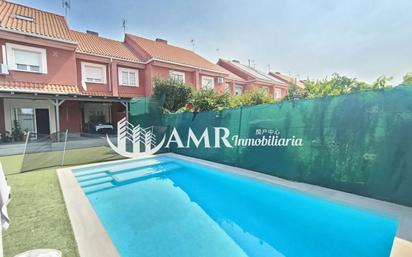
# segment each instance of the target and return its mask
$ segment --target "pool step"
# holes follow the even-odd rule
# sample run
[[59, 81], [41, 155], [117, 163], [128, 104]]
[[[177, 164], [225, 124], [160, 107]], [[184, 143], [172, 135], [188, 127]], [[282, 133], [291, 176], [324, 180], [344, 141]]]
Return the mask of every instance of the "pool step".
[[98, 174], [103, 172], [107, 172], [107, 168], [105, 169], [88, 170], [82, 171], [78, 171], [74, 172], [75, 177], [78, 178], [91, 175]]
[[116, 187], [118, 185], [134, 182], [151, 178], [156, 176], [160, 173], [180, 168], [182, 166], [172, 161], [170, 162], [166, 161], [160, 162], [157, 160], [146, 160], [144, 161], [136, 162], [112, 166], [114, 167], [104, 167], [94, 170], [80, 170], [75, 173], [76, 178], [85, 193], [88, 194], [112, 188]]
[[109, 170], [108, 171], [109, 174], [112, 174], [125, 173], [133, 171], [142, 170], [150, 167], [154, 167], [158, 165], [164, 164], [165, 163], [153, 162], [141, 162], [143, 163], [139, 163], [139, 165], [134, 164], [136, 165], [123, 166], [112, 168]]
[[87, 175], [82, 175], [84, 176], [77, 177], [78, 182], [82, 182], [90, 180], [97, 179], [105, 177], [109, 176], [107, 175], [109, 174], [105, 171], [101, 172]]
[[115, 187], [115, 185], [114, 184], [110, 182], [106, 182], [106, 183], [97, 184], [92, 186], [90, 186], [83, 188], [84, 193], [89, 194], [105, 190], [110, 189]]
[[143, 160], [139, 161], [135, 161], [133, 162], [121, 163], [115, 164], [109, 167], [109, 166], [100, 167], [92, 168], [88, 168], [85, 170], [78, 170], [74, 172], [75, 176], [78, 178], [85, 176], [93, 175], [98, 173], [107, 172], [121, 172], [138, 168], [143, 167], [160, 164], [160, 160]]
[[80, 186], [83, 188], [92, 186], [105, 183], [108, 182], [112, 182], [113, 178], [111, 176], [108, 176], [104, 177], [91, 180], [87, 180], [87, 181], [80, 182]]
[[166, 163], [164, 164], [160, 164], [149, 167], [136, 169], [132, 171], [119, 173], [114, 175], [112, 175], [113, 179], [113, 183], [118, 184], [124, 183], [127, 182], [133, 182], [153, 177], [163, 172], [172, 170], [180, 168], [181, 166], [177, 164], [173, 163]]

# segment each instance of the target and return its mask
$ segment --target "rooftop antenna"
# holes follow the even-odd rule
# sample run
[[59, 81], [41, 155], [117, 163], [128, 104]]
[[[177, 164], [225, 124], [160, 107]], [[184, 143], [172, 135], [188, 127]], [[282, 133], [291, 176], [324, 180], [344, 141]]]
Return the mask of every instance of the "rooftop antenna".
[[220, 49], [218, 48], [216, 48], [216, 52], [219, 59], [220, 57]]
[[251, 67], [251, 59], [248, 59], [248, 67]]
[[125, 35], [126, 33], [126, 28], [127, 20], [126, 19], [122, 19], [122, 26], [124, 33]]
[[256, 61], [252, 60], [251, 61], [253, 65], [254, 70], [256, 67], [255, 66], [255, 62]]
[[191, 39], [190, 42], [192, 45], [192, 49], [194, 53], [195, 50], [195, 39]]
[[271, 70], [271, 65], [269, 63], [267, 66], [268, 70], [268, 74]]
[[68, 11], [71, 7], [71, 0], [62, 0], [62, 6], [65, 12], [65, 17], [67, 17]]

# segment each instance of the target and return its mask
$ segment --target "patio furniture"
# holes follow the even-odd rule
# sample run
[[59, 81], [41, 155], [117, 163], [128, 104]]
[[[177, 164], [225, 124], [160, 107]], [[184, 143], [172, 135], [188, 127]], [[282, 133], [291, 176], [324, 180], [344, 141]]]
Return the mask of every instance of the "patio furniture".
[[12, 141], [11, 133], [8, 131], [4, 131], [0, 132], [0, 141], [4, 143], [7, 143]]
[[62, 252], [54, 249], [37, 249], [35, 250], [31, 250], [17, 255], [14, 257], [62, 257]]

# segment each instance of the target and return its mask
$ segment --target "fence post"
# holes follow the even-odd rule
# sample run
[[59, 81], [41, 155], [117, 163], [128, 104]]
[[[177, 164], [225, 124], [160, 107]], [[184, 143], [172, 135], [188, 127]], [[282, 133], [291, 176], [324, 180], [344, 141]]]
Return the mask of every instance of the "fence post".
[[65, 156], [66, 146], [67, 144], [68, 130], [67, 128], [65, 134], [65, 139], [64, 144], [63, 153], [62, 157], [61, 166], [64, 166]]
[[[238, 131], [238, 135], [240, 139], [241, 136], [242, 123], [243, 113], [243, 108], [245, 107], [241, 106], [240, 109], [239, 122]], [[240, 155], [240, 146], [237, 146], [237, 159], [236, 161], [238, 166], [241, 158]]]
[[26, 152], [29, 139], [30, 135], [30, 131], [28, 131], [25, 144], [23, 154], [22, 160], [20, 168], [20, 172], [22, 172], [24, 160]]

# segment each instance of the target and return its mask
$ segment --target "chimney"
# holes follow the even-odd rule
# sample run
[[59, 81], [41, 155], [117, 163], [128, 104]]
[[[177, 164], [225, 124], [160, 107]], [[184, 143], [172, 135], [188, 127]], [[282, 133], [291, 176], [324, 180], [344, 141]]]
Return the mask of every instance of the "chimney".
[[169, 42], [167, 40], [159, 38], [156, 38], [155, 41], [158, 42], [167, 44]]
[[236, 63], [240, 63], [240, 61], [235, 59], [233, 59], [232, 62]]
[[86, 33], [89, 34], [97, 36], [99, 36], [98, 32], [93, 31], [89, 30], [86, 30]]

